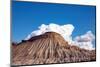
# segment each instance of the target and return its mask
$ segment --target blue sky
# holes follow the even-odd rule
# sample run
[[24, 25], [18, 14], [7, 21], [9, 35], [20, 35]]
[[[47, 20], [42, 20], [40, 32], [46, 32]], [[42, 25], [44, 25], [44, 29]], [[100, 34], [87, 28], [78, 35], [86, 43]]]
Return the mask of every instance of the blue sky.
[[94, 6], [84, 6], [80, 5], [64, 4], [53, 4], [47, 3], [31, 2], [25, 2], [13, 1], [12, 4], [12, 39], [13, 41], [17, 41], [17, 42], [23, 39], [34, 30], [37, 30], [39, 25], [44, 24], [46, 24], [53, 23], [61, 25], [68, 24], [73, 24], [75, 28], [72, 35], [73, 38], [78, 35], [80, 35], [84, 34], [88, 31], [91, 30], [95, 35], [95, 25], [96, 17], [95, 13], [96, 11], [96, 7]]

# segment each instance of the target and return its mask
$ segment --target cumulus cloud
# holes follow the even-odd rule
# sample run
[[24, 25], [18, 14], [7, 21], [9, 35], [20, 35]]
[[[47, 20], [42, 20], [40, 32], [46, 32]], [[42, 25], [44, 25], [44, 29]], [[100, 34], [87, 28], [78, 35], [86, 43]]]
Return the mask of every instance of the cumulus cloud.
[[45, 33], [46, 32], [55, 32], [61, 34], [61, 35], [65, 40], [69, 42], [69, 45], [72, 41], [72, 39], [71, 35], [74, 29], [74, 26], [72, 24], [60, 25], [52, 23], [48, 25], [43, 24], [37, 28], [39, 29], [34, 31], [26, 37], [25, 40], [27, 40], [34, 36], [37, 36]]
[[91, 31], [87, 31], [89, 32], [86, 32], [86, 34], [79, 36], [75, 37], [74, 42], [73, 40], [73, 44], [74, 44], [78, 46], [81, 48], [89, 49], [90, 50], [94, 49], [93, 44], [93, 40], [94, 42], [95, 37]]
[[95, 37], [91, 31], [86, 32], [84, 35], [77, 36], [73, 39], [75, 40], [72, 40], [72, 33], [74, 29], [74, 26], [72, 24], [60, 25], [52, 23], [48, 24], [50, 25], [43, 24], [37, 28], [39, 29], [37, 30], [36, 30], [29, 34], [25, 39], [26, 40], [30, 39], [32, 37], [44, 34], [46, 32], [54, 32], [58, 33], [71, 45], [80, 46], [78, 47], [86, 49], [90, 50], [94, 49], [92, 41], [93, 42], [95, 38]]

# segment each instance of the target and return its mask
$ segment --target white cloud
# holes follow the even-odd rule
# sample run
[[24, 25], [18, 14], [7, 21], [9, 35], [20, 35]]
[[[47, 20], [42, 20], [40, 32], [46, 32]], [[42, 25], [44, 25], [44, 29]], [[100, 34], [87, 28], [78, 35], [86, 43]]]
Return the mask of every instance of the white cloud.
[[48, 25], [43, 24], [40, 26], [39, 26], [38, 30], [33, 31], [32, 33], [28, 35], [25, 39], [26, 40], [30, 39], [31, 37], [40, 35], [46, 32], [55, 32], [61, 34], [61, 35], [64, 39], [70, 43], [72, 42], [72, 38], [71, 35], [74, 29], [74, 26], [72, 24], [60, 25], [52, 23]]
[[93, 42], [95, 38], [95, 37], [91, 31], [89, 31], [85, 34], [80, 36], [75, 37], [74, 42], [73, 40], [73, 44], [74, 44], [80, 47], [81, 48], [89, 49], [90, 50], [94, 49], [92, 41]]
[[73, 41], [72, 38], [72, 36], [71, 36], [74, 29], [74, 26], [72, 24], [60, 25], [52, 23], [51, 23], [48, 25], [43, 24], [37, 28], [39, 29], [32, 32], [32, 33], [28, 35], [25, 39], [26, 40], [30, 39], [32, 37], [40, 35], [45, 33], [46, 32], [54, 32], [58, 33], [71, 45], [80, 46], [78, 47], [86, 49], [90, 50], [94, 49], [92, 42], [94, 41], [95, 37], [91, 31], [86, 32], [86, 34], [79, 36], [75, 37]]

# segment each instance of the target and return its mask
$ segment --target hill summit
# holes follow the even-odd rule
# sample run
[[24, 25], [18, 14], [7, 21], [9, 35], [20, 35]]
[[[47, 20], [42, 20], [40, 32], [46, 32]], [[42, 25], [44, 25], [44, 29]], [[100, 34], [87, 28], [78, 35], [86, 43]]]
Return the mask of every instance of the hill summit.
[[20, 43], [16, 45], [12, 45], [12, 64], [15, 65], [23, 65], [38, 64], [43, 64], [58, 63], [73, 62], [91, 61], [92, 61], [96, 60], [95, 51], [96, 50], [88, 50], [80, 48], [76, 46], [72, 46], [68, 44], [60, 34], [53, 32], [47, 32], [43, 34], [38, 36], [31, 37], [30, 39], [26, 40], [24, 40]]

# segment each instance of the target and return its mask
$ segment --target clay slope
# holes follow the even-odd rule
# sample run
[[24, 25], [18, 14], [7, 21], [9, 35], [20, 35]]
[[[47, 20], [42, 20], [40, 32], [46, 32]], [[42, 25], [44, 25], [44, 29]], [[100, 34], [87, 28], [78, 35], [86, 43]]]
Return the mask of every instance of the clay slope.
[[38, 64], [42, 64], [57, 63], [72, 62], [77, 62], [88, 61], [92, 61], [96, 60], [95, 51], [95, 50], [90, 51], [88, 50], [78, 48], [80, 47], [72, 46], [68, 45], [68, 43], [63, 39], [64, 38], [60, 36], [60, 34], [53, 32], [49, 32], [45, 33], [45, 34], [33, 37], [30, 39], [26, 41], [23, 41], [16, 46], [17, 45], [12, 45], [12, 64], [15, 65], [23, 65]]

